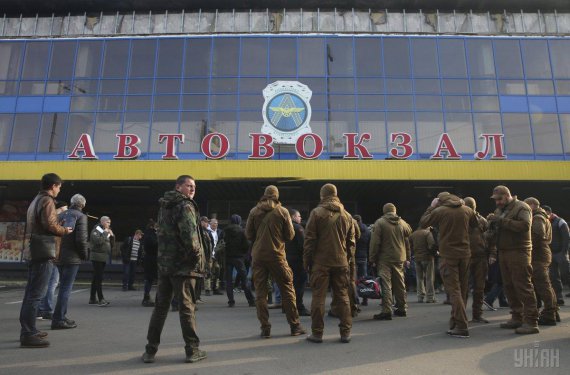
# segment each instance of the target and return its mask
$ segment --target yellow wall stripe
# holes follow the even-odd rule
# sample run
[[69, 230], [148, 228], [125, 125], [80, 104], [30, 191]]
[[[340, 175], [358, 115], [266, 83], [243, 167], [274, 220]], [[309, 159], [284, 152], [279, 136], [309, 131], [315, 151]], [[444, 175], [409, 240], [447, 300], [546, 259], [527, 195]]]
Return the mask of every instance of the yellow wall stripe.
[[271, 179], [351, 180], [498, 180], [502, 181], [515, 180], [548, 180], [553, 181], [570, 179], [570, 162], [560, 161], [503, 161], [495, 160], [473, 161], [458, 161], [446, 160], [428, 161], [406, 160], [291, 160], [287, 161], [269, 160], [254, 161], [250, 160], [210, 160], [190, 161], [186, 160], [160, 161], [98, 161], [80, 160], [78, 161], [18, 161], [0, 162], [0, 178], [5, 181], [16, 180], [37, 180], [45, 173], [53, 172], [58, 174], [65, 180], [142, 181], [147, 180], [172, 180], [180, 174], [190, 174], [198, 180]]

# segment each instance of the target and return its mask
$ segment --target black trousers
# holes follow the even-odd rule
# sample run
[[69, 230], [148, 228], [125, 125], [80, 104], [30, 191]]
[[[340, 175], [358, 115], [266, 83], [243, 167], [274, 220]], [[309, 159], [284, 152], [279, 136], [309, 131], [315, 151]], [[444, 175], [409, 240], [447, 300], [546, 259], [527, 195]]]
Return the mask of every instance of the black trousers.
[[93, 270], [93, 274], [91, 286], [91, 297], [90, 295], [91, 300], [95, 300], [97, 295], [99, 300], [104, 299], [102, 291], [102, 284], [104, 271], [106, 264], [105, 262], [92, 261]]

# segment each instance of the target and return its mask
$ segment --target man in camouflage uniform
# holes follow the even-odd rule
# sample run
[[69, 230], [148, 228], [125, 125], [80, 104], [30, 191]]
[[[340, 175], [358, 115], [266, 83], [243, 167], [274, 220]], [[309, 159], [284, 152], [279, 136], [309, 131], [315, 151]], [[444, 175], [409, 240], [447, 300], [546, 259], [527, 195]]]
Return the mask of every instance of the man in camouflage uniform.
[[206, 352], [199, 349], [199, 339], [196, 332], [195, 311], [197, 278], [202, 277], [205, 269], [205, 263], [204, 244], [206, 240], [200, 230], [198, 206], [193, 199], [196, 189], [195, 181], [191, 176], [183, 175], [176, 180], [175, 190], [166, 192], [163, 198], [159, 199], [160, 207], [158, 217], [158, 286], [155, 306], [150, 320], [147, 337], [148, 343], [142, 358], [145, 363], [152, 363], [160, 342], [160, 337], [173, 295], [179, 302], [179, 312], [183, 338], [185, 342], [186, 362], [192, 363], [206, 358]]

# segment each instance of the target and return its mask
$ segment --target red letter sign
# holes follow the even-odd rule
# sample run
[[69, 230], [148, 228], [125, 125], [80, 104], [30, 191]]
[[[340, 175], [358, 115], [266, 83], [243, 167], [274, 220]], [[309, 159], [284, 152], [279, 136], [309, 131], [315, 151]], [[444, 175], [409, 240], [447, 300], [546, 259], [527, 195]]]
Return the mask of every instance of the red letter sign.
[[490, 159], [506, 159], [504, 152], [503, 140], [504, 134], [481, 134], [480, 137], [484, 139], [483, 144], [485, 150], [475, 153], [474, 157], [477, 159], [483, 159], [489, 154], [491, 147], [491, 143], [493, 146], [493, 153]]
[[[403, 132], [399, 133], [390, 133], [390, 143], [395, 146], [390, 149], [389, 153], [391, 157], [398, 159], [406, 159], [410, 157], [413, 152], [413, 148], [410, 144], [412, 140], [412, 136], [408, 133]], [[397, 149], [400, 147], [402, 148], [401, 152]], [[397, 142], [398, 138], [401, 138], [401, 141]]]
[[436, 151], [430, 158], [433, 159], [443, 159], [443, 151], [446, 151], [447, 155], [446, 159], [461, 159], [461, 155], [458, 154], [448, 134], [447, 133], [443, 133], [440, 138], [438, 144]]
[[[73, 159], [95, 159], [99, 158], [95, 154], [90, 135], [83, 132], [80, 137], [76, 145], [71, 153], [66, 158]], [[78, 154], [80, 152], [84, 153], [81, 158]]]
[[[260, 133], [250, 133], [249, 135], [252, 139], [252, 153], [249, 157], [249, 159], [268, 159], [274, 156], [274, 149], [272, 146], [273, 139], [271, 135]], [[264, 150], [263, 155], [261, 152], [262, 147]]]
[[141, 142], [140, 138], [135, 134], [115, 134], [118, 139], [119, 137], [117, 154], [114, 155], [114, 159], [135, 159], [139, 157], [142, 152], [138, 146]]
[[159, 143], [163, 143], [166, 139], [166, 153], [162, 157], [163, 160], [170, 159], [174, 159], [174, 160], [178, 159], [178, 158], [175, 152], [175, 144], [176, 140], [183, 144], [184, 142], [184, 134], [159, 134], [159, 140], [158, 138]]
[[359, 133], [344, 133], [343, 136], [346, 137], [347, 142], [346, 145], [346, 153], [343, 158], [348, 159], [358, 159], [356, 152], [357, 148], [363, 159], [370, 159], [373, 157], [362, 143], [371, 139], [371, 135], [368, 133], [363, 133], [357, 141], [355, 140]]
[[[220, 133], [210, 133], [203, 138], [201, 145], [201, 150], [204, 155], [209, 159], [219, 159], [223, 158], [228, 154], [230, 147], [228, 138], [224, 134]], [[217, 152], [215, 155], [212, 149], [212, 141], [217, 148]]]
[[[324, 148], [322, 139], [316, 134], [312, 133], [308, 133], [302, 135], [297, 139], [295, 147], [297, 155], [304, 159], [315, 159], [319, 157], [322, 153]], [[315, 145], [314, 151], [312, 155], [308, 155], [305, 150], [305, 142], [308, 138], [312, 139]]]

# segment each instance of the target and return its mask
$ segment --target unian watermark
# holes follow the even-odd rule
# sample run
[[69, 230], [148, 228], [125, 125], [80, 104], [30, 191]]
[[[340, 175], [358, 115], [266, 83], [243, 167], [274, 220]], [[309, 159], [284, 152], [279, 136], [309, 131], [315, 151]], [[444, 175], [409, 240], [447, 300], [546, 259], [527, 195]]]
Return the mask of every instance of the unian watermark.
[[559, 368], [559, 362], [560, 358], [559, 349], [547, 348], [540, 348], [540, 342], [535, 341], [532, 348], [524, 348], [514, 349], [514, 366], [517, 368]]

